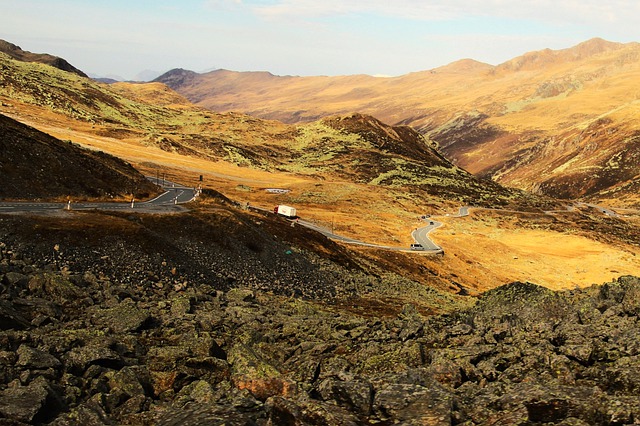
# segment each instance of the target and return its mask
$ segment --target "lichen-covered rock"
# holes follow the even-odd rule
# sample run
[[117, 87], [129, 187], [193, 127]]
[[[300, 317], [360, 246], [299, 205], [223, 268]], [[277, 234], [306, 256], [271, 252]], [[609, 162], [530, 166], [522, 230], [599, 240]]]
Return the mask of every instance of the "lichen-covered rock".
[[0, 392], [0, 413], [3, 417], [17, 422], [30, 423], [35, 422], [39, 423], [47, 420], [50, 416], [54, 418], [56, 411], [61, 407], [57, 407], [50, 403], [48, 405], [48, 399], [53, 400], [49, 395], [53, 392], [46, 381], [42, 378], [32, 382], [26, 386], [15, 384], [6, 388]]
[[368, 381], [358, 378], [344, 381], [336, 378], [328, 378], [319, 384], [318, 391], [324, 401], [334, 401], [339, 405], [346, 407], [349, 411], [363, 416], [367, 416], [371, 415], [374, 392], [373, 386]]
[[138, 331], [146, 322], [150, 320], [150, 315], [148, 310], [139, 308], [132, 299], [126, 299], [114, 307], [105, 309], [91, 309], [92, 321], [97, 327], [105, 327], [111, 330], [115, 333], [121, 333]]
[[61, 362], [55, 357], [45, 352], [30, 347], [25, 345], [21, 345], [16, 352], [18, 356], [17, 365], [23, 368], [38, 369], [57, 368], [61, 366]]
[[65, 356], [65, 363], [68, 370], [81, 375], [92, 365], [115, 369], [120, 368], [124, 365], [124, 361], [120, 355], [109, 347], [104, 346], [104, 342], [92, 341], [86, 345], [77, 347], [70, 350]]
[[84, 297], [84, 292], [63, 276], [51, 273], [44, 273], [33, 276], [28, 283], [28, 289], [34, 296], [47, 298], [57, 303], [62, 304], [76, 303]]

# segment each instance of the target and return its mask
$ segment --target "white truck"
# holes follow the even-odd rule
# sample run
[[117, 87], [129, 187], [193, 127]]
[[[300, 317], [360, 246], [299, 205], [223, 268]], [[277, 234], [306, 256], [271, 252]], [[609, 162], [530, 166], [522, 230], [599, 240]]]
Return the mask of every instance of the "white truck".
[[277, 214], [284, 216], [288, 218], [296, 218], [297, 216], [296, 208], [288, 206], [284, 205], [278, 205], [274, 207], [274, 213]]

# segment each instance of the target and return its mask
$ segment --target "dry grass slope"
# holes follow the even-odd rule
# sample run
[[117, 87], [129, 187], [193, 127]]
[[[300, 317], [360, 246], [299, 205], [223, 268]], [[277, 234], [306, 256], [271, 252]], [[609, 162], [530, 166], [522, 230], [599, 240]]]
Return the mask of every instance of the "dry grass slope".
[[[638, 191], [639, 169], [637, 135], [640, 130], [634, 117], [638, 115], [640, 86], [640, 45], [636, 43], [621, 44], [594, 39], [568, 49], [531, 52], [495, 67], [466, 59], [440, 68], [392, 78], [376, 78], [368, 76], [314, 77], [280, 77], [265, 73], [237, 73], [221, 70], [203, 74], [191, 74], [187, 84], [172, 79], [173, 71], [159, 78], [196, 103], [214, 111], [241, 111], [258, 117], [277, 119], [287, 122], [313, 121], [334, 114], [347, 114], [354, 111], [372, 115], [386, 122], [410, 125], [441, 145], [444, 152], [460, 166], [474, 173], [489, 176], [504, 184], [557, 196], [610, 200], [617, 196], [627, 205], [640, 205]], [[603, 127], [596, 136], [591, 129]], [[607, 162], [613, 158], [615, 167]]]

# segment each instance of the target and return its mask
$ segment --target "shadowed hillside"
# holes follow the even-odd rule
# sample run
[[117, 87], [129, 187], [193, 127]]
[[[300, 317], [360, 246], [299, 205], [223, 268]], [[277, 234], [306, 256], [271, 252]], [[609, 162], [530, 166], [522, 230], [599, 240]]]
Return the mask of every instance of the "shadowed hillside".
[[5, 53], [14, 59], [26, 62], [36, 62], [50, 65], [64, 71], [73, 73], [83, 77], [88, 77], [85, 73], [75, 67], [62, 58], [48, 54], [38, 54], [22, 50], [19, 46], [0, 39], [0, 52]]
[[151, 194], [157, 192], [157, 188], [136, 170], [123, 161], [104, 153], [84, 149], [70, 142], [63, 142], [37, 130], [22, 124], [3, 115], [0, 115], [0, 181], [0, 198], [19, 199], [53, 199], [69, 196], [95, 198], [105, 198], [124, 197], [133, 194], [138, 198], [147, 197]]

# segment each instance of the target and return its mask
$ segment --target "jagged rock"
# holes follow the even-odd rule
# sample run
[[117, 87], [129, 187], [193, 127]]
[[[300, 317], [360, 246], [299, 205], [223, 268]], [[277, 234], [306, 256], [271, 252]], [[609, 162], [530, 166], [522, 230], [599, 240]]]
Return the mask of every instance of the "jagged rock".
[[38, 369], [57, 368], [61, 366], [61, 362], [55, 357], [45, 352], [30, 347], [22, 344], [17, 351], [19, 357], [16, 364], [22, 368]]
[[228, 361], [231, 367], [231, 381], [240, 389], [247, 389], [257, 398], [263, 401], [272, 396], [288, 396], [297, 392], [297, 387], [295, 383], [281, 374], [277, 367], [270, 363], [266, 357], [250, 342], [250, 338], [244, 337], [245, 342], [239, 341], [233, 345], [228, 354]]
[[309, 400], [298, 400], [294, 401], [281, 397], [271, 397], [266, 401], [265, 406], [268, 413], [268, 426], [293, 426], [310, 424], [321, 425], [333, 425], [356, 426], [361, 423], [358, 417], [342, 408], [332, 404]]
[[84, 297], [84, 293], [70, 281], [64, 277], [60, 275], [50, 273], [36, 274], [29, 280], [28, 285], [29, 290], [34, 296], [46, 298], [60, 304], [76, 303]]
[[424, 324], [424, 319], [418, 312], [415, 306], [416, 305], [408, 304], [403, 307], [402, 311], [398, 317], [403, 321], [399, 337], [403, 341], [413, 338], [418, 337], [422, 331]]
[[453, 398], [450, 392], [434, 383], [429, 387], [413, 384], [396, 383], [388, 385], [376, 391], [375, 399], [373, 405], [374, 410], [383, 418], [391, 418], [409, 425], [447, 425], [451, 424]]
[[[49, 417], [54, 415], [58, 408], [53, 404], [55, 398], [49, 396], [52, 391], [44, 379], [40, 378], [25, 386], [20, 385], [14, 386], [9, 386], [0, 393], [0, 414], [4, 417], [11, 420], [27, 423], [36, 422], [41, 422]], [[52, 400], [48, 403], [48, 399]]]
[[95, 316], [91, 320], [98, 326], [107, 327], [116, 333], [123, 333], [137, 331], [150, 319], [150, 315], [147, 310], [139, 308], [133, 300], [126, 299], [114, 307], [106, 309], [91, 309], [91, 313]]
[[245, 410], [240, 407], [222, 404], [217, 405], [194, 403], [189, 403], [185, 406], [173, 407], [169, 409], [159, 417], [156, 424], [159, 426], [190, 426], [213, 425], [239, 425], [248, 426], [257, 425], [255, 420], [265, 416], [258, 410]]
[[28, 282], [28, 276], [18, 272], [11, 271], [6, 273], [3, 278], [0, 282], [10, 287], [15, 287], [22, 286]]
[[89, 366], [93, 365], [116, 369], [121, 368], [125, 363], [118, 353], [107, 347], [103, 346], [98, 342], [92, 342], [87, 345], [73, 349], [66, 354], [65, 363], [68, 369], [81, 375], [87, 370]]
[[211, 385], [206, 380], [198, 380], [182, 388], [176, 396], [174, 400], [176, 404], [184, 404], [193, 401], [199, 404], [208, 403], [210, 404], [216, 402], [216, 395]]
[[379, 345], [373, 353], [365, 350], [362, 354], [358, 368], [359, 373], [368, 375], [383, 372], [388, 372], [392, 371], [397, 372], [405, 370], [408, 368], [419, 367], [425, 364], [422, 349], [420, 344], [414, 341], [403, 343], [391, 343], [384, 345]]
[[343, 381], [336, 378], [328, 378], [321, 383], [318, 388], [319, 393], [324, 401], [334, 401], [338, 404], [359, 415], [369, 416], [371, 414], [374, 391], [373, 393], [373, 387], [369, 382], [362, 379], [355, 379], [347, 381]]
[[187, 314], [191, 313], [192, 308], [190, 299], [187, 297], [181, 297], [172, 300], [171, 305], [171, 312], [173, 316], [178, 318], [182, 317]]
[[225, 295], [227, 301], [232, 305], [240, 305], [252, 302], [255, 300], [255, 292], [249, 289], [235, 288], [228, 291]]
[[8, 302], [0, 299], [0, 330], [19, 329], [27, 329], [30, 325], [29, 321], [20, 313]]
[[151, 387], [151, 377], [149, 372], [146, 367], [140, 366], [126, 366], [118, 371], [113, 371], [108, 374], [109, 386], [112, 392], [118, 392], [124, 394], [127, 398], [136, 397], [140, 395], [145, 396], [149, 396], [152, 394]]
[[97, 404], [93, 401], [88, 401], [87, 403], [83, 403], [58, 417], [49, 426], [75, 426], [79, 425], [88, 426], [111, 426], [116, 424], [114, 421], [110, 420], [109, 416], [99, 404]]

